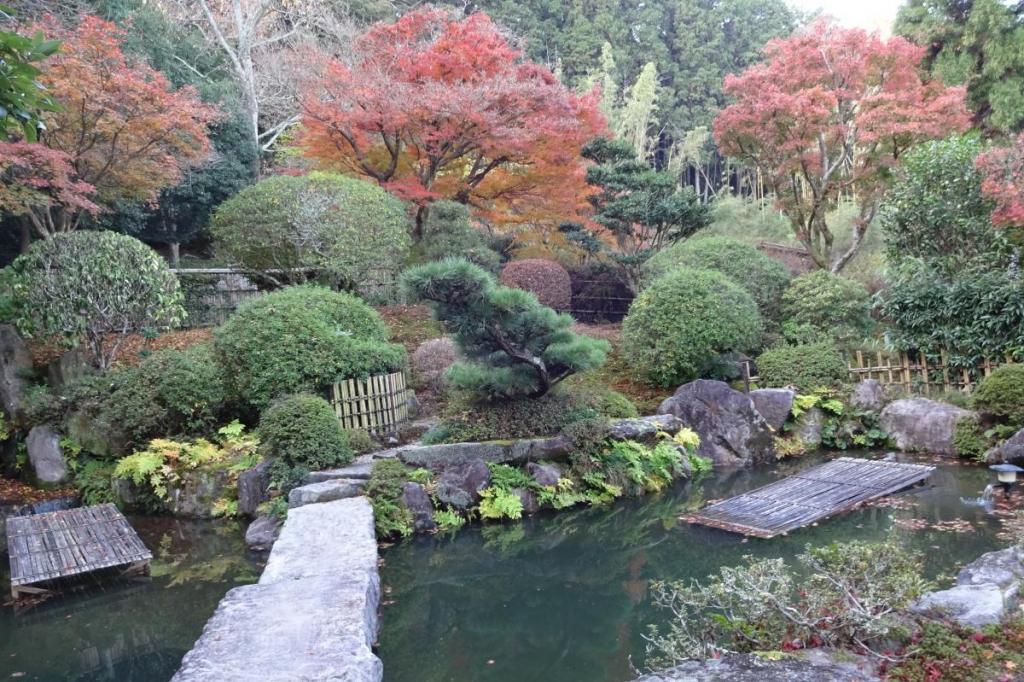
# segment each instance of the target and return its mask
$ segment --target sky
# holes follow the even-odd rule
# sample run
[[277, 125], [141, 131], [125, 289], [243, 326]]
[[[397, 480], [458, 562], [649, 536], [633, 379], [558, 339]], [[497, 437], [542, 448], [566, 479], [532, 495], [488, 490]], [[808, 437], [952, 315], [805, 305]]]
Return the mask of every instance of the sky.
[[901, 3], [896, 0], [790, 0], [791, 4], [799, 9], [812, 10], [820, 8], [826, 13], [835, 17], [844, 25], [856, 26], [868, 29], [879, 29], [887, 32]]

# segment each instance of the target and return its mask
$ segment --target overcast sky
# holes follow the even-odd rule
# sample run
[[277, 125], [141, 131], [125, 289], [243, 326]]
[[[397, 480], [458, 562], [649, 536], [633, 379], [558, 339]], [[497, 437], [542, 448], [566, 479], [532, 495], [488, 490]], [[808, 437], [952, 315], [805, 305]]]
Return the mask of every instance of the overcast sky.
[[791, 4], [801, 9], [812, 10], [820, 8], [829, 14], [837, 18], [841, 23], [871, 29], [882, 29], [887, 31], [895, 17], [898, 7], [901, 3], [896, 0], [790, 0]]

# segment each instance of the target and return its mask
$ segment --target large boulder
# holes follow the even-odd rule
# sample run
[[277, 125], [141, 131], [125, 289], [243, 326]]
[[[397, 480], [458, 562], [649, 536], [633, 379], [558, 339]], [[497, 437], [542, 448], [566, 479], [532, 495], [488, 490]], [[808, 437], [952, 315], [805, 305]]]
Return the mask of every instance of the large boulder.
[[990, 464], [1003, 463], [1009, 463], [1020, 465], [1024, 462], [1024, 429], [1022, 429], [1001, 444], [989, 450], [985, 454], [985, 461]]
[[239, 513], [249, 516], [255, 516], [258, 506], [269, 499], [268, 489], [270, 484], [270, 473], [271, 463], [268, 459], [239, 474], [237, 482], [238, 506]]
[[817, 651], [811, 650], [793, 652], [781, 658], [762, 658], [754, 654], [729, 654], [716, 659], [687, 661], [673, 668], [640, 677], [634, 682], [823, 682], [861, 682], [880, 679], [871, 672], [872, 662], [860, 660], [857, 656], [843, 652], [844, 656], [816, 655]]
[[465, 511], [478, 504], [481, 498], [480, 493], [490, 484], [490, 469], [483, 460], [473, 460], [459, 465], [446, 468], [436, 481], [434, 494], [439, 503], [448, 505], [457, 510]]
[[795, 390], [784, 388], [767, 388], [750, 391], [749, 396], [755, 408], [773, 430], [779, 431], [790, 415], [796, 394]]
[[230, 483], [230, 474], [225, 470], [209, 470], [197, 469], [184, 472], [177, 481], [169, 482], [167, 486], [167, 498], [164, 502], [167, 511], [176, 516], [191, 518], [212, 518], [218, 514], [217, 505], [224, 498]]
[[956, 457], [956, 449], [953, 442], [956, 422], [962, 418], [977, 418], [976, 413], [952, 405], [923, 398], [908, 398], [894, 401], [885, 407], [879, 418], [879, 424], [889, 435], [898, 449], [910, 452], [919, 452]]
[[435, 530], [437, 526], [433, 518], [434, 508], [430, 497], [422, 485], [414, 482], [406, 482], [402, 489], [402, 503], [410, 512], [412, 516], [412, 524], [414, 532], [427, 532]]
[[858, 383], [855, 387], [851, 394], [850, 403], [853, 408], [865, 412], [871, 412], [875, 413], [879, 412], [884, 408], [886, 399], [884, 388], [880, 382], [874, 379], [868, 379]]
[[527, 472], [539, 486], [550, 487], [556, 486], [562, 477], [562, 471], [558, 464], [530, 462], [526, 468]]
[[958, 585], [949, 589], [926, 594], [911, 607], [911, 611], [915, 613], [948, 617], [967, 627], [980, 628], [1000, 622], [1005, 615], [1007, 605], [1001, 589], [991, 583], [978, 585]]
[[793, 431], [795, 438], [808, 447], [813, 448], [819, 447], [822, 443], [822, 437], [826, 416], [822, 409], [814, 407], [807, 410], [796, 420]]
[[624, 441], [628, 440], [652, 444], [656, 441], [659, 432], [675, 435], [683, 428], [683, 424], [674, 414], [660, 414], [646, 417], [621, 419], [613, 421], [609, 428], [609, 439]]
[[27, 384], [27, 376], [32, 370], [32, 359], [27, 347], [12, 325], [2, 324], [0, 328], [0, 409], [10, 421], [19, 411], [22, 397]]
[[31, 428], [26, 441], [28, 460], [35, 481], [43, 485], [55, 486], [66, 483], [70, 477], [63, 455], [60, 443], [60, 435], [49, 426], [42, 425]]
[[355, 497], [360, 495], [367, 481], [360, 479], [331, 479], [294, 488], [288, 494], [288, 505], [290, 509], [312, 504], [317, 504]]
[[775, 452], [772, 431], [765, 419], [755, 410], [753, 404], [747, 395], [731, 388], [724, 381], [698, 380], [682, 386], [659, 406], [658, 414], [671, 414], [679, 418], [683, 424], [696, 432], [702, 440], [697, 454], [711, 459], [716, 466], [746, 466], [775, 461]]
[[[486, 462], [522, 465], [530, 461], [565, 460], [573, 450], [573, 443], [567, 436], [560, 435], [556, 437], [503, 441], [467, 442], [460, 443], [427, 445], [411, 445], [397, 448], [393, 451], [401, 461], [410, 466], [427, 468], [436, 472], [455, 467], [461, 467], [471, 462]], [[375, 453], [375, 458], [381, 458], [382, 453]]]
[[282, 520], [266, 515], [261, 515], [254, 519], [247, 528], [245, 536], [245, 542], [250, 549], [257, 551], [266, 551], [270, 549], [276, 540], [280, 532], [282, 524]]
[[956, 581], [957, 585], [970, 585], [993, 584], [1003, 589], [1007, 598], [1015, 596], [1019, 583], [1024, 577], [1024, 548], [1015, 546], [1003, 550], [986, 553], [973, 562], [964, 567], [959, 573]]

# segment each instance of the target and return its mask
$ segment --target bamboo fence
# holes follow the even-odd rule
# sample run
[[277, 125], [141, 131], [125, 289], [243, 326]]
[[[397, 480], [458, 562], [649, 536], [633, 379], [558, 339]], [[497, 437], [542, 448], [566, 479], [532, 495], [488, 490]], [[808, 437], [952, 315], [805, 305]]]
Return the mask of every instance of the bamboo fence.
[[409, 393], [404, 372], [396, 372], [390, 374], [373, 376], [366, 379], [349, 379], [332, 384], [328, 390], [328, 399], [332, 406], [342, 428], [365, 430], [374, 434], [381, 435], [393, 432], [409, 418]]
[[950, 365], [948, 352], [944, 349], [937, 358], [930, 362], [924, 354], [919, 354], [913, 360], [907, 352], [856, 351], [852, 360], [848, 361], [848, 371], [851, 380], [855, 382], [874, 379], [887, 387], [896, 387], [906, 392], [922, 393], [927, 396], [933, 391], [939, 394], [953, 389], [970, 393], [981, 378], [987, 377], [1000, 365], [1015, 362], [1009, 354], [1003, 359], [984, 358], [972, 371], [965, 368], [957, 368]]

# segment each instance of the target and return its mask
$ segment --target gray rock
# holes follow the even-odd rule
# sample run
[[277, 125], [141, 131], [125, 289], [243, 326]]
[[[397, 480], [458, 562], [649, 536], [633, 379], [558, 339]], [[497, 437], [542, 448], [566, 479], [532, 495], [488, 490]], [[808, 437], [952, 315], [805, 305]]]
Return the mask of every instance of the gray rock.
[[255, 516], [258, 506], [269, 499], [268, 490], [270, 483], [270, 472], [271, 464], [270, 460], [264, 460], [255, 466], [239, 474], [237, 481], [238, 509], [240, 513], [249, 516]]
[[676, 415], [684, 425], [694, 430], [702, 440], [697, 454], [711, 459], [716, 466], [747, 466], [776, 460], [771, 428], [757, 412], [747, 395], [733, 389], [722, 381], [698, 380], [680, 387], [671, 398], [666, 399], [659, 408], [658, 413]]
[[369, 480], [375, 458], [374, 454], [366, 454], [355, 458], [352, 462], [345, 466], [339, 468], [309, 473], [303, 480], [303, 484], [317, 483], [334, 479], [354, 479]]
[[1024, 579], [1024, 548], [1018, 547], [1011, 547], [1003, 550], [986, 553], [973, 562], [964, 567], [959, 573], [956, 581], [956, 585], [970, 585], [993, 584], [1002, 589], [1006, 598], [1012, 598], [1016, 593], [1019, 581]]
[[440, 424], [440, 419], [433, 417], [428, 417], [404, 423], [399, 426], [398, 435], [399, 442], [403, 444], [413, 443], [421, 439], [423, 435]]
[[651, 444], [656, 440], [658, 432], [664, 432], [674, 436], [683, 426], [679, 418], [672, 414], [661, 414], [632, 419], [621, 419], [613, 421], [609, 430], [609, 438], [622, 441], [629, 440]]
[[822, 433], [826, 417], [825, 412], [816, 406], [805, 411], [796, 421], [794, 425], [794, 436], [808, 447], [815, 448], [821, 445], [822, 441]]
[[1001, 588], [992, 583], [959, 585], [949, 589], [926, 594], [911, 607], [912, 612], [923, 614], [937, 613], [951, 618], [968, 627], [979, 628], [999, 622], [1006, 613], [1007, 601]]
[[404, 506], [411, 512], [413, 520], [413, 531], [418, 532], [427, 532], [435, 530], [437, 526], [433, 518], [434, 508], [430, 497], [422, 485], [414, 482], [406, 482], [403, 486], [401, 499]]
[[880, 382], [874, 379], [868, 379], [858, 383], [851, 394], [850, 403], [853, 408], [866, 412], [879, 412], [884, 408], [886, 400], [884, 388]]
[[490, 484], [490, 469], [483, 460], [475, 460], [446, 468], [435, 483], [434, 494], [439, 503], [447, 505], [464, 512], [480, 502], [480, 492]]
[[523, 488], [517, 488], [512, 491], [519, 497], [522, 507], [523, 513], [529, 515], [537, 513], [540, 509], [540, 504], [536, 494], [531, 490]]
[[94, 371], [91, 359], [84, 348], [78, 347], [64, 353], [57, 359], [51, 362], [47, 367], [48, 383], [55, 388], [61, 388], [77, 378]]
[[74, 412], [65, 419], [64, 428], [69, 438], [79, 445], [83, 450], [99, 457], [119, 457], [128, 453], [128, 448], [125, 437], [121, 430], [107, 423], [103, 420], [96, 420], [89, 410], [83, 409]]
[[805, 652], [796, 652], [778, 660], [765, 659], [753, 654], [730, 654], [717, 659], [702, 661], [689, 661], [668, 670], [640, 677], [634, 682], [824, 682], [863, 682], [880, 679], [871, 673], [869, 665], [865, 665], [867, 670], [861, 669], [855, 662], [839, 663], [827, 658], [822, 660], [810, 654], [810, 650]]
[[790, 415], [796, 394], [795, 390], [784, 388], [767, 388], [750, 391], [749, 395], [755, 409], [765, 420], [774, 431], [779, 431]]
[[178, 481], [167, 483], [167, 498], [164, 502], [165, 509], [175, 516], [193, 518], [212, 518], [215, 514], [215, 508], [219, 500], [223, 499], [230, 481], [230, 474], [225, 470], [210, 471], [197, 469], [184, 472]]
[[985, 454], [985, 461], [990, 464], [1001, 463], [1010, 463], [1020, 465], [1024, 462], [1024, 429], [1022, 429], [1001, 444], [989, 450]]
[[270, 549], [279, 535], [282, 524], [281, 520], [270, 516], [262, 515], [255, 518], [249, 525], [246, 531], [245, 538], [247, 546], [251, 549], [259, 551], [266, 551]]
[[288, 505], [290, 509], [312, 504], [317, 504], [355, 497], [361, 494], [366, 481], [359, 479], [331, 479], [294, 488], [289, 492]]
[[[437, 472], [452, 467], [460, 467], [470, 462], [476, 461], [522, 465], [530, 461], [558, 461], [566, 459], [572, 451], [572, 442], [564, 436], [555, 437], [506, 441], [469, 442], [449, 444], [425, 445], [413, 445], [395, 448], [393, 452], [404, 463], [410, 466], [427, 468]], [[375, 453], [375, 458], [381, 458], [382, 453]]]
[[547, 463], [529, 462], [526, 467], [527, 472], [539, 486], [556, 486], [563, 473], [561, 469], [557, 464]]
[[956, 457], [956, 452], [953, 442], [955, 424], [959, 418], [977, 418], [976, 413], [951, 405], [923, 398], [909, 398], [895, 401], [886, 406], [882, 412], [879, 421], [880, 426], [888, 433], [899, 450], [913, 452], [919, 452]]
[[24, 391], [27, 385], [26, 378], [33, 368], [32, 359], [27, 347], [13, 326], [8, 324], [0, 324], [0, 409], [9, 421], [18, 414]]
[[60, 435], [49, 426], [43, 425], [31, 428], [26, 441], [28, 456], [28, 462], [35, 480], [42, 485], [60, 485], [67, 482], [70, 478], [63, 456], [60, 444]]

